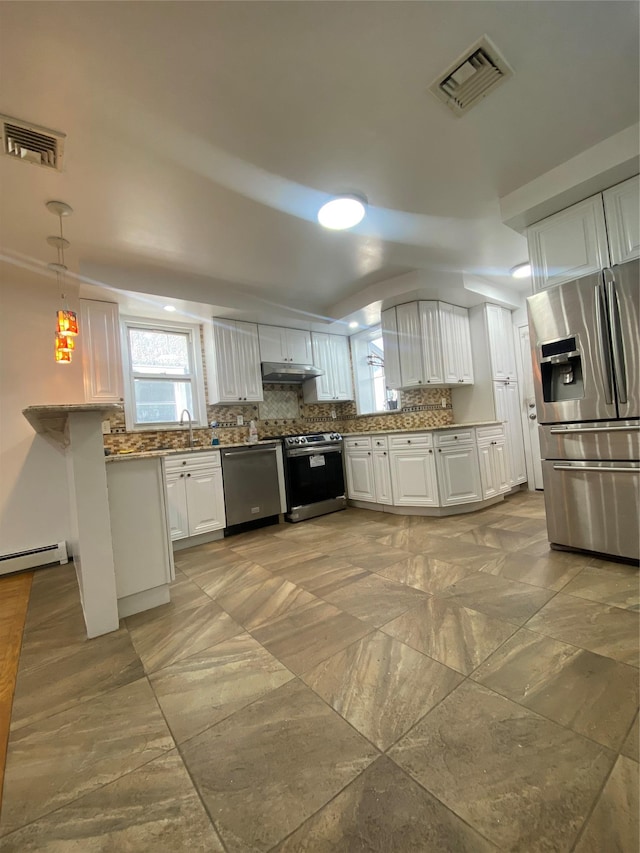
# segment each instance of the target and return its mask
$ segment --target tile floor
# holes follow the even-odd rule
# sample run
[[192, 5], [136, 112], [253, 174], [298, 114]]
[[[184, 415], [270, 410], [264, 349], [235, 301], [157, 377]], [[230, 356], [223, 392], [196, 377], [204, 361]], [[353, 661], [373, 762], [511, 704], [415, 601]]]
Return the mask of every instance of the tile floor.
[[352, 853], [474, 853], [478, 851], [560, 851], [638, 853], [638, 570], [579, 555], [548, 551], [542, 496], [522, 492], [485, 511], [450, 519], [404, 517], [353, 509], [300, 524], [271, 527], [179, 553], [171, 604], [124, 620], [118, 633], [86, 641], [72, 567], [36, 572], [26, 624], [10, 736], [0, 837], [3, 853], [116, 851], [166, 853], [185, 851]]

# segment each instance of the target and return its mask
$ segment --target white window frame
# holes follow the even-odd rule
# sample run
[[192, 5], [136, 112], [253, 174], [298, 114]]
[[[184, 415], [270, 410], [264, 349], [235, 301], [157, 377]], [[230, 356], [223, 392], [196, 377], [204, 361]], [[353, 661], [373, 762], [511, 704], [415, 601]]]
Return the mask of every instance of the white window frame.
[[374, 407], [375, 399], [373, 368], [363, 363], [368, 353], [368, 346], [370, 342], [382, 336], [381, 326], [378, 325], [350, 336], [350, 342], [355, 388], [356, 411], [358, 415], [378, 415], [393, 414], [401, 411], [401, 395], [398, 389], [398, 404], [396, 409], [385, 409], [381, 410]]
[[[187, 333], [189, 345], [190, 373], [188, 377], [191, 385], [192, 401], [194, 411], [191, 412], [193, 427], [207, 427], [207, 421], [200, 327], [199, 325], [153, 321], [146, 318], [121, 317], [121, 332], [124, 381], [124, 406], [126, 430], [132, 432], [143, 432], [181, 429], [179, 422], [137, 423], [136, 418], [134, 375], [131, 364], [129, 328], [172, 333]], [[167, 379], [185, 378], [167, 375]], [[160, 378], [160, 374], [154, 374], [154, 378]]]

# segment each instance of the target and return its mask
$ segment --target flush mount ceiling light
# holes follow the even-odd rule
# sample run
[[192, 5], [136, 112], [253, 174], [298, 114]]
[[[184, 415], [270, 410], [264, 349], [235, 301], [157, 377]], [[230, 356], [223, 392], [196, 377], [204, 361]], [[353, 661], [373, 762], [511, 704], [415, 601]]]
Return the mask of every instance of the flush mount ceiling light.
[[349, 324], [349, 328], [353, 329], [358, 328], [359, 324], [359, 323], [355, 321], [351, 321]]
[[170, 312], [175, 312], [176, 310], [175, 306], [171, 305], [167, 305], [163, 306], [165, 311]]
[[529, 277], [531, 274], [531, 265], [528, 261], [515, 266], [510, 270], [512, 277], [519, 279]]
[[366, 200], [353, 195], [342, 195], [334, 198], [323, 205], [318, 212], [317, 217], [319, 222], [322, 226], [331, 230], [345, 230], [353, 227], [363, 220], [366, 212]]

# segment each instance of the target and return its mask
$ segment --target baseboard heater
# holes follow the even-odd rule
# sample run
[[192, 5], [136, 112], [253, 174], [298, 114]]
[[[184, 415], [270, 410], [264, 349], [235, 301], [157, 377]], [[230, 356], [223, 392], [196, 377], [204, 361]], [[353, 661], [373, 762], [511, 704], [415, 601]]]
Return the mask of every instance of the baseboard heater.
[[64, 564], [68, 562], [67, 542], [63, 541], [49, 545], [5, 555], [0, 555], [0, 575], [36, 568], [55, 563]]

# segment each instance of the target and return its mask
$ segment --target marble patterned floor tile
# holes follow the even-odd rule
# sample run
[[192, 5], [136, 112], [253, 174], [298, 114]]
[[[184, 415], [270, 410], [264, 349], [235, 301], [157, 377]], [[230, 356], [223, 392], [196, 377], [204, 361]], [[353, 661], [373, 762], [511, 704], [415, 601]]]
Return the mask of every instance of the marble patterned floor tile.
[[195, 735], [293, 678], [293, 674], [248, 634], [242, 633], [213, 647], [186, 658], [152, 674], [150, 680], [159, 703], [176, 741], [180, 743]]
[[569, 850], [587, 816], [613, 763], [613, 753], [503, 697], [466, 680], [428, 714], [388, 752], [389, 756], [438, 799], [502, 850], [532, 853]]
[[638, 707], [639, 695], [638, 673], [635, 668], [619, 662], [529, 631], [521, 629], [484, 662], [473, 674], [472, 678], [487, 687], [615, 751], [621, 746]]
[[66, 619], [73, 613], [81, 613], [80, 593], [74, 565], [70, 564], [50, 568], [40, 569], [34, 573], [27, 617], [25, 623], [25, 631], [29, 632], [44, 622], [51, 623]]
[[137, 680], [144, 676], [144, 670], [127, 630], [123, 628], [117, 631], [87, 640], [75, 651], [67, 656], [19, 671], [13, 703], [11, 727], [15, 729], [28, 725], [119, 687]]
[[441, 597], [446, 598], [462, 606], [477, 610], [495, 618], [521, 625], [549, 601], [554, 594], [552, 591], [500, 577], [484, 572], [478, 572], [461, 579], [440, 593]]
[[335, 710], [381, 750], [385, 750], [446, 695], [462, 680], [462, 676], [432, 659], [385, 634], [376, 632], [349, 646], [304, 674], [303, 680]]
[[19, 666], [20, 672], [36, 667], [62, 660], [79, 651], [90, 641], [87, 637], [86, 627], [79, 600], [70, 609], [66, 615], [58, 612], [48, 620], [43, 621], [29, 630], [24, 630]]
[[190, 607], [181, 607], [174, 602], [127, 618], [126, 622], [135, 648], [148, 674], [239, 634], [243, 628], [215, 602], [203, 594], [205, 603]]
[[360, 548], [365, 546], [371, 540], [346, 532], [333, 532], [329, 535], [325, 535], [322, 540], [316, 544], [317, 554], [334, 555], [338, 558], [342, 558], [351, 559], [353, 555], [357, 554]]
[[256, 543], [250, 548], [246, 548], [241, 551], [232, 545], [232, 549], [245, 558], [250, 560], [267, 569], [272, 566], [276, 569], [284, 561], [313, 556], [315, 552], [314, 545], [307, 541], [299, 542], [283, 541], [274, 539], [268, 543]]
[[591, 565], [587, 566], [564, 587], [563, 593], [634, 611], [640, 610], [640, 571], [638, 567], [602, 560], [594, 560]]
[[546, 531], [546, 518], [532, 518], [507, 515], [497, 509], [487, 509], [478, 520], [478, 525], [496, 527], [507, 531], [511, 531], [526, 535], [529, 537], [541, 534]]
[[257, 584], [219, 596], [216, 601], [240, 624], [247, 628], [252, 629], [292, 611], [301, 606], [315, 601], [316, 597], [293, 583], [280, 577], [272, 577]]
[[640, 800], [639, 776], [640, 768], [638, 764], [623, 756], [619, 756], [612, 772], [579, 840], [574, 849], [576, 853], [632, 853], [640, 849], [640, 825], [638, 804]]
[[415, 554], [409, 557], [382, 569], [378, 570], [378, 574], [390, 579], [424, 591], [430, 594], [436, 594], [451, 586], [455, 582], [475, 572], [475, 570], [441, 560], [435, 557], [419, 554]]
[[410, 528], [411, 535], [405, 549], [417, 554], [424, 554], [435, 557], [441, 560], [477, 570], [497, 570], [505, 561], [507, 554], [501, 550], [463, 541], [457, 537], [428, 536], [423, 539], [419, 536], [417, 539]]
[[207, 595], [214, 600], [222, 594], [244, 589], [248, 586], [267, 580], [273, 576], [271, 572], [251, 561], [242, 560], [233, 564], [210, 568], [190, 576], [195, 583], [202, 588]]
[[637, 713], [635, 719], [629, 731], [621, 749], [621, 753], [637, 762], [640, 761], [640, 718]]
[[175, 567], [189, 577], [207, 568], [235, 562], [241, 562], [243, 558], [229, 549], [226, 540], [215, 540], [217, 541], [174, 552], [174, 559]]
[[502, 550], [508, 552], [519, 551], [526, 543], [530, 542], [531, 536], [532, 535], [511, 530], [498, 526], [478, 526], [469, 531], [462, 533], [457, 536], [459, 540]]
[[433, 597], [383, 626], [382, 631], [447, 666], [465, 675], [470, 673], [516, 631], [516, 626], [487, 616], [477, 611], [465, 608], [444, 599]]
[[299, 675], [359, 639], [372, 630], [371, 626], [323, 601], [318, 600], [257, 629], [252, 632], [256, 639], [288, 668]]
[[315, 575], [309, 575], [305, 578], [302, 578], [298, 581], [299, 585], [321, 598], [322, 598], [358, 580], [362, 580], [371, 576], [371, 573], [358, 566], [351, 565], [345, 566], [339, 565], [339, 567], [324, 571]]
[[189, 850], [204, 853], [224, 853], [223, 847], [177, 752], [173, 750], [166, 754], [43, 817], [2, 839], [2, 853], [110, 853], [115, 850], [124, 853], [176, 853]]
[[5, 792], [0, 827], [0, 834], [6, 834], [131, 771], [173, 748], [174, 743], [147, 679], [141, 679], [13, 732], [10, 737], [5, 780]]
[[375, 572], [402, 559], [410, 557], [411, 552], [392, 547], [383, 547], [376, 539], [369, 539], [359, 545], [354, 550], [347, 552], [350, 562], [368, 571]]
[[325, 573], [339, 569], [353, 569], [352, 565], [347, 558], [324, 555], [313, 555], [284, 562], [271, 570], [275, 577], [282, 577], [298, 585], [304, 586], [304, 582], [308, 580], [312, 581]]
[[362, 621], [378, 627], [427, 599], [428, 595], [422, 591], [375, 574], [371, 574], [367, 577], [355, 580], [330, 591], [324, 590], [321, 597]]
[[598, 654], [636, 666], [640, 666], [639, 643], [639, 614], [625, 610], [559, 593], [526, 624], [528, 629], [581, 647]]
[[283, 842], [274, 849], [274, 853], [487, 853], [498, 850], [405, 774], [388, 758], [381, 756], [331, 802], [308, 820]]
[[481, 570], [513, 580], [557, 591], [561, 589], [587, 565], [589, 558], [584, 555], [573, 554], [568, 552], [550, 551], [547, 556], [536, 556], [520, 552], [507, 554], [502, 564], [491, 569]]
[[189, 741], [182, 747], [183, 758], [207, 808], [228, 850], [232, 853], [269, 850], [325, 804], [369, 765], [379, 753], [311, 690], [296, 679], [276, 690]]

